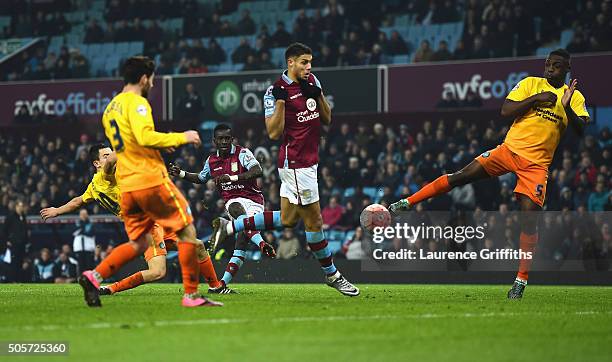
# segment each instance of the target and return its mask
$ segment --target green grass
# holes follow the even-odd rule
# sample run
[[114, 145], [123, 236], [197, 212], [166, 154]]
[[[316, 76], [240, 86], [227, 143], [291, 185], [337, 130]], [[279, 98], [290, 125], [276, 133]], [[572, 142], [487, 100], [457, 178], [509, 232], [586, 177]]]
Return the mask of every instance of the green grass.
[[[362, 295], [356, 298], [344, 297], [324, 285], [245, 284], [235, 286], [242, 294], [217, 296], [226, 305], [221, 308], [182, 309], [178, 284], [151, 284], [115, 296], [103, 297], [103, 307], [98, 309], [86, 308], [79, 285], [0, 285], [0, 341], [29, 340], [70, 341], [70, 357], [29, 357], [33, 361], [107, 361], [111, 360], [134, 361], [218, 361], [222, 360], [263, 361], [281, 360], [372, 361], [609, 361], [612, 355], [612, 287], [528, 286], [523, 301], [511, 301], [504, 299], [508, 286], [438, 285], [361, 285]], [[0, 357], [0, 361], [23, 361], [28, 357]]]

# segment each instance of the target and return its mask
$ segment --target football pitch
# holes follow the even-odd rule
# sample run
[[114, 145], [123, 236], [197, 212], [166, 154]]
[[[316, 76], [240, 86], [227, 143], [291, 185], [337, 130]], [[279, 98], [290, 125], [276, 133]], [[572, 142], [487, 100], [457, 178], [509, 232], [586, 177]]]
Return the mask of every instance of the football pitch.
[[522, 301], [506, 300], [507, 285], [361, 285], [362, 296], [354, 298], [345, 297], [322, 284], [234, 284], [240, 294], [215, 296], [226, 305], [221, 308], [200, 308], [186, 309], [180, 306], [181, 284], [151, 284], [114, 296], [102, 297], [103, 308], [86, 308], [79, 285], [8, 284], [0, 286], [0, 341], [69, 341], [69, 356], [0, 356], [0, 361], [67, 361], [173, 361], [265, 361], [285, 360], [360, 361], [609, 361], [612, 355], [612, 287], [528, 286]]

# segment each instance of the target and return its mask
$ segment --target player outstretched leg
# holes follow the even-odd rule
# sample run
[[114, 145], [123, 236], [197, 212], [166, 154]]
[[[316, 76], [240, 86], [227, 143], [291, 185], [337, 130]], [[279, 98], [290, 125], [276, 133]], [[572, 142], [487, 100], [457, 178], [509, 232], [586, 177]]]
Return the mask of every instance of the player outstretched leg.
[[446, 174], [441, 176], [424, 186], [414, 194], [404, 199], [398, 201], [390, 205], [389, 211], [395, 214], [400, 211], [407, 210], [411, 207], [421, 202], [448, 192], [454, 187], [464, 185], [482, 179], [489, 177], [489, 175], [478, 159], [473, 161], [461, 170], [452, 174]]
[[130, 241], [120, 245], [116, 248], [93, 270], [84, 271], [80, 277], [79, 275], [78, 281], [84, 291], [85, 300], [88, 306], [93, 307], [97, 307], [102, 306], [99, 297], [99, 291], [100, 283], [105, 279], [111, 276], [125, 264], [133, 259], [137, 256], [145, 251], [147, 244], [146, 238], [143, 236], [140, 240], [134, 241]]
[[264, 211], [249, 217], [243, 215], [234, 220], [229, 220], [220, 217], [213, 220], [213, 232], [211, 238], [211, 249], [215, 250], [217, 246], [221, 244], [226, 237], [244, 231], [257, 231], [278, 230], [282, 230], [284, 226], [281, 221], [281, 211]]

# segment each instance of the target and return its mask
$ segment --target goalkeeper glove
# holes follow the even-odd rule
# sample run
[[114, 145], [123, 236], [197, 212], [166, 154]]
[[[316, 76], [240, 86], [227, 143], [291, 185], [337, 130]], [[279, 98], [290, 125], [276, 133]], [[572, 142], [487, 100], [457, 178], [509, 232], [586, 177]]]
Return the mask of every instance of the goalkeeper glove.
[[389, 211], [394, 214], [395, 214], [400, 211], [407, 210], [410, 208], [410, 204], [408, 200], [407, 199], [403, 199], [394, 203], [389, 206]]
[[303, 95], [307, 98], [311, 98], [318, 99], [321, 94], [321, 89], [317, 86], [310, 82], [304, 80], [300, 80], [300, 88]]

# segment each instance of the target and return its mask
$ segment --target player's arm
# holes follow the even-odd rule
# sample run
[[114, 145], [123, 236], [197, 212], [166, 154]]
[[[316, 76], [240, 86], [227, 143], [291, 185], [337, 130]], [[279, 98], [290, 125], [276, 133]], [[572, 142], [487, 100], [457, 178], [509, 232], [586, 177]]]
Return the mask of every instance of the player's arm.
[[270, 139], [275, 140], [280, 139], [284, 131], [285, 121], [285, 102], [288, 96], [287, 90], [281, 86], [270, 86], [264, 96], [265, 120], [266, 129]]
[[525, 78], [518, 83], [510, 92], [503, 103], [501, 110], [501, 115], [504, 117], [509, 117], [515, 119], [521, 117], [531, 109], [535, 105], [539, 103], [546, 103], [555, 104], [557, 100], [557, 96], [551, 92], [544, 92], [531, 95], [531, 88], [532, 78]]
[[[589, 119], [588, 114], [585, 107], [583, 97], [580, 97], [580, 99], [572, 99], [578, 97], [573, 97], [575, 91], [577, 86], [577, 80], [575, 79], [571, 81], [569, 88], [565, 90], [564, 94], [561, 100], [563, 106], [569, 123], [579, 135], [584, 135], [584, 128]], [[581, 114], [579, 115], [574, 111], [574, 107], [579, 110]]]
[[154, 124], [149, 104], [140, 104], [136, 103], [130, 107], [130, 114], [129, 114], [132, 131], [137, 142], [141, 146], [160, 149], [172, 147], [177, 147], [182, 145], [191, 143], [196, 144], [200, 144], [201, 142], [197, 131], [187, 131], [180, 133], [175, 132], [169, 133], [157, 132], [154, 128]]
[[217, 185], [219, 184], [231, 182], [251, 180], [263, 176], [263, 171], [259, 163], [250, 150], [246, 149], [242, 149], [239, 155], [239, 161], [247, 170], [247, 171], [237, 175], [222, 175], [215, 178], [215, 182]]
[[112, 152], [108, 157], [104, 166], [103, 170], [106, 175], [112, 175], [115, 173], [116, 167], [117, 157], [115, 152]]
[[53, 218], [63, 214], [69, 213], [73, 211], [77, 210], [82, 207], [85, 203], [82, 196], [77, 196], [65, 204], [59, 207], [51, 207], [40, 210], [40, 214], [43, 220], [45, 220]]
[[177, 176], [188, 181], [189, 182], [196, 184], [202, 184], [206, 182], [208, 180], [201, 180], [198, 173], [193, 173], [182, 170], [179, 166], [173, 163], [170, 163], [168, 169], [169, 174], [172, 176]]

